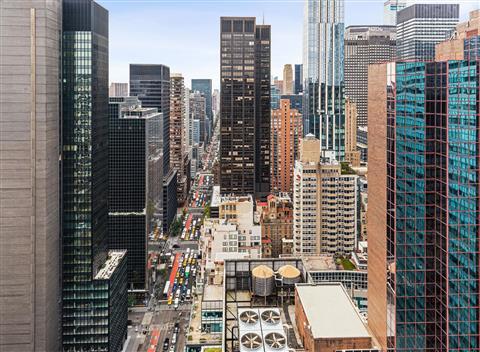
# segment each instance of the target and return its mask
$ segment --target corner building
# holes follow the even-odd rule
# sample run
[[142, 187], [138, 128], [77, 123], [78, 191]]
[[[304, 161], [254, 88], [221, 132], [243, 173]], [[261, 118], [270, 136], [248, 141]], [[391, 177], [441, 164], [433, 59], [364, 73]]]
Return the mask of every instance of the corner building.
[[256, 25], [254, 17], [221, 17], [221, 78], [220, 147], [221, 173], [220, 182], [222, 193], [231, 193], [239, 195], [251, 194], [258, 198], [266, 199], [270, 188], [270, 25]]

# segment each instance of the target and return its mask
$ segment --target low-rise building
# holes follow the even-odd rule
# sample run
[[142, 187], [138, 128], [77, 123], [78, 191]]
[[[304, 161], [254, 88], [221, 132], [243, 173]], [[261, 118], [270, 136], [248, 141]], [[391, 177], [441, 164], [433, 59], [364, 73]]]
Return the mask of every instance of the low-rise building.
[[318, 352], [334, 352], [345, 349], [372, 349], [372, 338], [366, 327], [364, 322], [360, 314], [343, 286], [339, 283], [326, 283], [318, 285], [297, 284], [295, 288], [295, 319], [299, 334], [305, 351]]
[[293, 244], [293, 204], [290, 197], [287, 193], [281, 193], [268, 196], [264, 206], [260, 206], [260, 202], [257, 202], [257, 209], [260, 213], [260, 220], [262, 236], [262, 257], [267, 258], [277, 258], [281, 256], [288, 256], [292, 254]]

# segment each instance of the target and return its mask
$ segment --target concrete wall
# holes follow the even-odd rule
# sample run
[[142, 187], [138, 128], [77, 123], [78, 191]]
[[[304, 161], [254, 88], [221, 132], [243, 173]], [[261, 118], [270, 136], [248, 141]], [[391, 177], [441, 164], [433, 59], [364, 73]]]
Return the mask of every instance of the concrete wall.
[[1, 0], [0, 5], [0, 227], [0, 351], [59, 351], [60, 288], [59, 243], [59, 53], [61, 22], [61, 0], [35, 0], [7, 1]]

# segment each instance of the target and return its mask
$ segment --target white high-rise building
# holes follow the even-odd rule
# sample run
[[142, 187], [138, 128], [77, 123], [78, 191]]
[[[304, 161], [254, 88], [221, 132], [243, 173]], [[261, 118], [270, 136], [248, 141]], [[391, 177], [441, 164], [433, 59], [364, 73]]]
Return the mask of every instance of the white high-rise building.
[[293, 199], [294, 207], [293, 219], [294, 229], [294, 244], [293, 251], [295, 255], [304, 256], [313, 256], [323, 254], [345, 256], [354, 250], [357, 236], [357, 175], [351, 173], [346, 170], [342, 170], [342, 166], [338, 162], [322, 160], [320, 149], [320, 141], [310, 134], [301, 141], [300, 152], [300, 158], [296, 161], [294, 175], [294, 195]]
[[386, 25], [396, 25], [397, 16], [397, 12], [407, 6], [407, 2], [403, 0], [388, 0], [384, 2], [384, 7], [383, 24]]
[[128, 83], [121, 83], [113, 82], [110, 84], [109, 91], [109, 96], [112, 97], [124, 97], [129, 96]]

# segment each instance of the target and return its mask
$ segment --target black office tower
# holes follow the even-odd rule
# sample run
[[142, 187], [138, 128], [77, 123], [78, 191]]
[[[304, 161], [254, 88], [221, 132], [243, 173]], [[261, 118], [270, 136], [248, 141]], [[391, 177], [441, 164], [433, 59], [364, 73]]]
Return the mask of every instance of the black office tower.
[[231, 193], [240, 195], [251, 194], [258, 198], [264, 199], [268, 195], [270, 180], [270, 80], [270, 25], [255, 25], [255, 17], [221, 17], [221, 24], [221, 130], [220, 134], [221, 172], [220, 180], [222, 193]]
[[62, 243], [62, 342], [64, 351], [120, 351], [127, 334], [126, 251], [108, 251], [108, 74], [108, 12], [92, 0], [63, 0], [62, 65], [62, 134], [61, 145]]
[[295, 64], [294, 69], [294, 92], [296, 95], [302, 93], [303, 91], [303, 64]]
[[128, 254], [128, 289], [142, 297], [149, 285], [146, 272], [147, 260], [147, 236], [156, 233], [161, 221], [162, 171], [162, 148], [160, 136], [162, 124], [162, 115], [154, 108], [143, 108], [136, 97], [110, 97], [109, 114], [109, 188], [108, 196], [109, 204], [108, 220], [109, 224], [109, 248], [114, 249], [126, 249]]
[[162, 223], [163, 231], [167, 231], [176, 214], [177, 204], [176, 196], [174, 197], [166, 196], [169, 194], [176, 194], [176, 170], [170, 170], [170, 68], [164, 65], [150, 64], [130, 64], [130, 96], [137, 96], [144, 108], [156, 108], [163, 114], [162, 133], [160, 137], [162, 138], [163, 162], [163, 193], [164, 191], [162, 206]]

